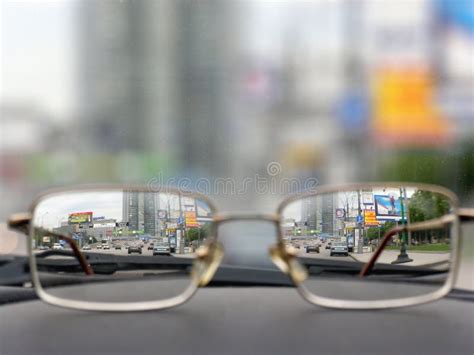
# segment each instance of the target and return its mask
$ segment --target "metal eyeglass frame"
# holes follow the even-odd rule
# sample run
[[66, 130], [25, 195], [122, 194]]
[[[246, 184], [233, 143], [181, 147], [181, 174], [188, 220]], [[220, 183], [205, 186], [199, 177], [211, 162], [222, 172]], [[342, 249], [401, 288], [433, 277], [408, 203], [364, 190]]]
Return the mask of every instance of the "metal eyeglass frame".
[[[284, 273], [288, 274], [302, 297], [311, 304], [330, 308], [349, 309], [383, 309], [409, 306], [426, 303], [442, 298], [451, 290], [455, 283], [459, 265], [459, 255], [461, 246], [460, 229], [460, 221], [474, 220], [474, 209], [460, 209], [457, 196], [448, 189], [434, 185], [413, 183], [384, 182], [380, 183], [365, 183], [323, 186], [312, 192], [294, 195], [284, 200], [279, 206], [276, 214], [217, 214], [214, 203], [206, 196], [202, 194], [170, 187], [151, 188], [146, 185], [121, 184], [89, 185], [50, 190], [38, 196], [33, 202], [28, 213], [12, 215], [8, 221], [9, 228], [19, 231], [33, 239], [34, 229], [32, 223], [37, 205], [46, 198], [67, 192], [124, 191], [158, 193], [163, 192], [198, 199], [207, 203], [213, 213], [213, 220], [211, 232], [205, 244], [196, 251], [192, 269], [190, 283], [183, 293], [169, 299], [152, 301], [136, 302], [92, 302], [66, 299], [55, 296], [45, 291], [41, 284], [31, 241], [27, 243], [32, 281], [39, 298], [49, 304], [67, 308], [94, 311], [133, 311], [156, 310], [174, 307], [185, 303], [194, 295], [198, 288], [210, 282], [222, 259], [223, 249], [218, 240], [218, 227], [224, 223], [249, 220], [270, 222], [275, 224], [277, 231], [277, 242], [270, 250], [270, 255], [273, 261]], [[345, 191], [384, 188], [410, 187], [441, 194], [448, 198], [451, 206], [451, 213], [438, 219], [396, 227], [387, 233], [374, 256], [361, 271], [360, 278], [369, 272], [390, 236], [402, 231], [413, 231], [431, 228], [438, 228], [451, 224], [451, 253], [449, 261], [451, 266], [444, 285], [435, 291], [428, 294], [411, 297], [369, 301], [355, 301], [323, 297], [312, 294], [304, 284], [307, 274], [306, 270], [297, 259], [297, 251], [293, 248], [285, 246], [281, 225], [283, 211], [290, 204], [298, 200], [320, 195]], [[86, 274], [93, 274], [92, 270], [72, 239], [67, 236], [58, 236], [71, 244], [74, 253]]]

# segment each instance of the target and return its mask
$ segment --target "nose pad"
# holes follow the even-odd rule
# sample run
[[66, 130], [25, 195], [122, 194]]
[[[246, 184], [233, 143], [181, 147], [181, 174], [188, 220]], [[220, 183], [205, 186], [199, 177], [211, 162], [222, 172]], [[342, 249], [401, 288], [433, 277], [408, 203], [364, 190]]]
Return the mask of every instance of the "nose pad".
[[273, 262], [282, 272], [289, 275], [294, 283], [298, 285], [302, 283], [306, 280], [308, 276], [308, 272], [301, 264], [297, 259], [297, 252], [295, 248], [291, 247], [286, 247], [281, 243], [280, 243], [273, 246], [269, 249], [270, 255]]
[[196, 252], [196, 260], [194, 261], [193, 268], [191, 273], [191, 277], [193, 281], [197, 286], [202, 287], [206, 286], [210, 282], [222, 260], [224, 253], [221, 243], [217, 242], [212, 242], [214, 243], [208, 245], [204, 245], [198, 248]]

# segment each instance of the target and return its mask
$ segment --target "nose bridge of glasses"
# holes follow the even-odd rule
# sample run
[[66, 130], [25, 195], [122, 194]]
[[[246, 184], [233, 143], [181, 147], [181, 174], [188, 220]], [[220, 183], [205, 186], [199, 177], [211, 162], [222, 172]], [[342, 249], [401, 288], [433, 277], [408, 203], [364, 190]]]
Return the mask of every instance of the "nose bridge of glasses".
[[222, 244], [216, 241], [206, 245], [201, 246], [196, 252], [196, 259], [193, 266], [192, 274], [192, 278], [194, 282], [197, 286], [204, 287], [210, 282], [214, 275], [222, 260], [224, 254]]
[[226, 251], [223, 262], [226, 266], [275, 270], [275, 266], [271, 261], [268, 254], [268, 248], [278, 240], [278, 225], [273, 218], [266, 219], [254, 218], [254, 216], [233, 216], [229, 219], [225, 218], [225, 223], [217, 223], [216, 232], [217, 239], [221, 242]]
[[242, 221], [260, 221], [273, 222], [278, 223], [280, 220], [280, 215], [276, 214], [269, 214], [259, 213], [255, 214], [241, 213], [237, 213], [233, 214], [217, 214], [213, 217], [213, 221], [217, 224], [221, 224], [226, 223]]
[[272, 260], [275, 265], [284, 273], [290, 276], [293, 282], [297, 285], [302, 283], [308, 278], [308, 273], [304, 266], [298, 261], [297, 256], [297, 250], [292, 247], [286, 247], [284, 243], [278, 242], [278, 243], [270, 247], [269, 252]]

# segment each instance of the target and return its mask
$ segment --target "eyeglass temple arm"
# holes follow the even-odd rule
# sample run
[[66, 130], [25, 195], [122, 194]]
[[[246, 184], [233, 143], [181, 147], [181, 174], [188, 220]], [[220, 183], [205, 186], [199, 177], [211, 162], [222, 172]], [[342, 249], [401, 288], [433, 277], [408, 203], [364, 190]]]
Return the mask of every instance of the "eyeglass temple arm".
[[[419, 222], [408, 225], [401, 225], [393, 228], [388, 231], [384, 236], [380, 244], [374, 253], [371, 258], [364, 266], [360, 272], [359, 277], [361, 278], [367, 275], [371, 271], [373, 267], [389, 240], [396, 234], [407, 231], [416, 231], [437, 228], [442, 228], [448, 224], [453, 222], [455, 215], [450, 214], [439, 218], [424, 222]], [[462, 215], [458, 214], [460, 217]]]
[[474, 222], [474, 208], [460, 208], [459, 211], [459, 216], [461, 221], [464, 222]]
[[[64, 235], [41, 228], [36, 228], [39, 230], [53, 236], [66, 241], [70, 245], [73, 252], [76, 258], [79, 262], [82, 268], [86, 275], [93, 275], [94, 273], [93, 269], [87, 261], [85, 256], [80, 250], [72, 237], [68, 235]], [[31, 214], [17, 214], [10, 217], [7, 223], [9, 228], [13, 230], [17, 231], [23, 234], [28, 235], [30, 230], [31, 222]]]

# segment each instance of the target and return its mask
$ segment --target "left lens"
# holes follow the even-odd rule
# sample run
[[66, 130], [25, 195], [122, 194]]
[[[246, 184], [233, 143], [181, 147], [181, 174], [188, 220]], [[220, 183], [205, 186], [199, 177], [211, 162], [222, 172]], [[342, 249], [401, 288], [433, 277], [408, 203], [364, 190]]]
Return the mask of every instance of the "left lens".
[[31, 243], [34, 265], [38, 272], [39, 283], [45, 293], [62, 300], [105, 304], [147, 302], [166, 301], [187, 293], [196, 286], [191, 279], [191, 271], [195, 257], [194, 251], [209, 238], [213, 214], [210, 204], [205, 200], [174, 192], [152, 192], [130, 189], [103, 189], [64, 192], [46, 196], [39, 201], [34, 210]]
[[[307, 196], [287, 204], [282, 211], [281, 229], [286, 244], [295, 247], [299, 251], [298, 260], [308, 270], [308, 276], [302, 285], [308, 293], [331, 300], [360, 301], [394, 300], [433, 294], [445, 285], [451, 270], [451, 262], [456, 242], [456, 218], [450, 218], [450, 222], [436, 223], [447, 216], [455, 217], [452, 213], [454, 202], [450, 195], [433, 189], [421, 188], [414, 186], [368, 186], [363, 189], [348, 189]], [[403, 226], [413, 227], [424, 222], [423, 230], [402, 231]], [[372, 259], [374, 266], [367, 269], [365, 274], [361, 273]], [[383, 239], [393, 230], [398, 228], [398, 232]]]

